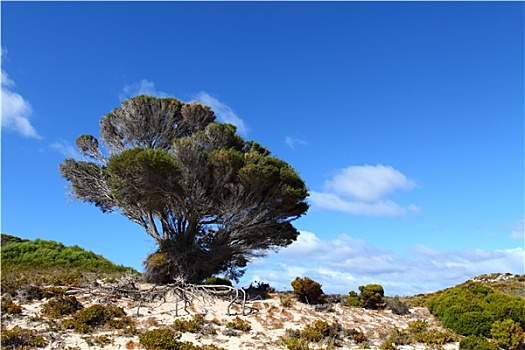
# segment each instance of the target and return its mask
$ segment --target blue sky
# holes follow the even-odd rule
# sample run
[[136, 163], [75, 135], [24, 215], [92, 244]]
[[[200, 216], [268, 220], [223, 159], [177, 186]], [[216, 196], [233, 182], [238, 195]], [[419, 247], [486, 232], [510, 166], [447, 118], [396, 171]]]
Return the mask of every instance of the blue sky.
[[433, 291], [460, 283], [478, 274], [496, 272], [524, 274], [524, 2], [15, 2], [1, 2], [2, 92], [2, 204], [1, 231], [26, 238], [49, 239], [82, 246], [118, 263], [141, 269], [141, 262], [155, 246], [144, 231], [121, 215], [103, 214], [94, 207], [68, 198], [66, 182], [61, 178], [57, 167], [67, 156], [75, 156], [74, 141], [81, 134], [99, 135], [98, 121], [124, 99], [140, 94], [175, 97], [183, 101], [199, 101], [212, 107], [221, 121], [234, 123], [243, 137], [257, 141], [291, 164], [301, 175], [309, 187], [311, 210], [294, 224], [302, 232], [297, 242], [278, 253], [252, 263], [240, 283], [245, 286], [252, 280], [265, 281], [280, 289], [288, 289], [295, 276], [308, 276], [320, 282], [327, 293], [345, 293], [367, 283], [381, 283], [389, 295], [404, 295]]

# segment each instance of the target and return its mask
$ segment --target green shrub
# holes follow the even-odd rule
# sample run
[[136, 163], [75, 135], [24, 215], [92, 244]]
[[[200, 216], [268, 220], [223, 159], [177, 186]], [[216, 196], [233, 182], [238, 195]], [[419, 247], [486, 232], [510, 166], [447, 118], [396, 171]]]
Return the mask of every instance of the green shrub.
[[191, 320], [182, 320], [176, 319], [174, 322], [173, 326], [175, 330], [183, 333], [188, 332], [193, 333], [197, 333], [201, 331], [205, 324], [204, 315], [200, 314], [195, 314]]
[[139, 335], [139, 341], [141, 346], [148, 350], [171, 350], [180, 349], [181, 343], [177, 340], [181, 336], [179, 336], [173, 331], [169, 329], [154, 329]]
[[138, 335], [140, 345], [147, 350], [226, 350], [224, 349], [212, 344], [199, 346], [195, 345], [190, 342], [181, 342], [177, 340], [181, 336], [169, 329], [154, 329]]
[[67, 329], [73, 329], [75, 332], [83, 334], [90, 333], [97, 329], [103, 328], [106, 329], [121, 329], [133, 334], [135, 330], [135, 325], [132, 319], [126, 315], [123, 309], [119, 307], [95, 304], [72, 315], [72, 318], [62, 321], [61, 326]]
[[365, 308], [370, 309], [379, 309], [384, 308], [385, 304], [384, 299], [384, 290], [382, 286], [378, 284], [369, 284], [365, 286], [359, 286], [360, 293], [359, 297], [363, 302]]
[[523, 330], [518, 323], [510, 319], [502, 321], [495, 321], [493, 324], [490, 332], [493, 339], [496, 344], [501, 347], [508, 350], [515, 350], [519, 349], [522, 344], [523, 346], [524, 334]]
[[41, 348], [46, 346], [46, 343], [44, 339], [41, 335], [37, 335], [35, 331], [30, 329], [26, 329], [16, 326], [9, 330], [2, 328], [1, 337], [1, 348], [7, 350], [26, 350], [32, 349], [36, 347]]
[[211, 276], [213, 277], [208, 277], [204, 282], [205, 285], [218, 285], [233, 286], [232, 281], [226, 278], [217, 277], [215, 276]]
[[520, 324], [522, 330], [525, 325], [525, 299], [500, 292], [477, 282], [469, 282], [469, 283], [449, 289], [443, 293], [434, 296], [428, 299], [427, 304], [428, 309], [434, 316], [440, 320], [445, 327], [465, 336], [472, 335], [476, 335], [489, 336], [493, 323], [499, 321], [510, 319]]
[[282, 344], [289, 350], [311, 350], [308, 340], [303, 338], [286, 338], [288, 339], [283, 339]]
[[471, 335], [462, 339], [459, 344], [459, 350], [500, 350], [500, 348], [495, 344], [488, 341], [485, 337], [473, 335]]
[[13, 302], [11, 298], [7, 296], [5, 296], [1, 298], [1, 312], [13, 315], [18, 315], [22, 313], [22, 307], [18, 304], [14, 302]]
[[61, 296], [50, 299], [47, 303], [45, 303], [42, 307], [41, 311], [42, 315], [51, 319], [59, 318], [66, 315], [69, 315], [83, 308], [76, 298], [72, 296], [70, 297], [63, 297]]
[[298, 277], [290, 283], [294, 293], [299, 297], [300, 301], [308, 303], [316, 303], [320, 301], [323, 294], [322, 287], [319, 283], [307, 277], [302, 278]]
[[232, 321], [228, 322], [226, 325], [227, 328], [233, 328], [231, 329], [247, 332], [251, 330], [251, 326], [250, 323], [238, 317], [237, 317]]
[[346, 304], [347, 306], [358, 307], [364, 307], [364, 302], [360, 299], [358, 294], [354, 291], [350, 291], [348, 296], [346, 296]]

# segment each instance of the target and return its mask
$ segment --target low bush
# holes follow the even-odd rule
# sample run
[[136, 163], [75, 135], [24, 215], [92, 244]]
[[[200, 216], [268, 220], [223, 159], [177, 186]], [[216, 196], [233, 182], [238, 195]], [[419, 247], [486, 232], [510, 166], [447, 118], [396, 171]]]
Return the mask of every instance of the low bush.
[[428, 299], [427, 304], [428, 309], [434, 316], [440, 320], [445, 327], [465, 336], [476, 335], [489, 336], [494, 322], [510, 319], [519, 324], [523, 330], [525, 326], [525, 299], [500, 292], [484, 285], [478, 282], [469, 282], [469, 283], [446, 290], [445, 292], [434, 296]]
[[410, 313], [409, 306], [404, 302], [399, 299], [399, 297], [393, 297], [391, 298], [385, 298], [386, 306], [387, 309], [391, 310], [393, 314], [400, 315], [406, 315]]
[[359, 297], [363, 302], [365, 308], [370, 309], [380, 309], [384, 308], [385, 304], [384, 299], [384, 290], [382, 286], [378, 284], [369, 284], [365, 286], [359, 286], [360, 293]]
[[50, 299], [47, 303], [43, 304], [41, 312], [43, 316], [53, 319], [59, 318], [63, 316], [72, 314], [79, 310], [83, 308], [80, 302], [73, 296], [69, 297], [60, 296]]
[[173, 326], [175, 330], [180, 332], [183, 333], [188, 332], [193, 333], [197, 333], [201, 331], [205, 324], [204, 315], [200, 314], [194, 314], [191, 320], [184, 320], [176, 319], [174, 322]]
[[251, 324], [247, 321], [244, 320], [238, 317], [237, 316], [234, 320], [227, 323], [225, 327], [245, 332], [247, 332], [251, 330]]
[[119, 307], [96, 304], [76, 312], [71, 318], [63, 320], [60, 327], [67, 329], [73, 329], [75, 332], [83, 334], [90, 333], [97, 329], [107, 329], [105, 330], [116, 329], [122, 330], [128, 334], [133, 334], [135, 330], [135, 325], [132, 319], [126, 315], [123, 309]]
[[505, 349], [510, 350], [516, 350], [520, 348], [524, 343], [524, 334], [523, 330], [519, 324], [511, 319], [509, 319], [502, 321], [495, 321], [492, 326], [491, 330], [491, 334], [492, 338], [497, 345]]
[[1, 337], [1, 348], [7, 350], [26, 350], [45, 347], [47, 345], [45, 340], [42, 336], [37, 334], [36, 331], [30, 329], [26, 329], [16, 326], [9, 330], [2, 328]]
[[475, 335], [471, 335], [462, 339], [459, 344], [459, 350], [501, 350], [497, 345], [491, 342], [484, 337]]
[[294, 293], [299, 297], [300, 301], [308, 303], [316, 303], [320, 301], [322, 296], [324, 293], [321, 284], [307, 277], [302, 278], [298, 277], [290, 283]]
[[1, 298], [1, 310], [2, 314], [18, 315], [22, 313], [22, 307], [18, 304], [12, 301], [12, 300], [9, 296], [5, 296]]
[[181, 337], [177, 333], [169, 329], [154, 329], [139, 335], [139, 342], [142, 347], [147, 350], [226, 350], [224, 349], [212, 344], [199, 346], [195, 345], [190, 342], [181, 342], [177, 340]]

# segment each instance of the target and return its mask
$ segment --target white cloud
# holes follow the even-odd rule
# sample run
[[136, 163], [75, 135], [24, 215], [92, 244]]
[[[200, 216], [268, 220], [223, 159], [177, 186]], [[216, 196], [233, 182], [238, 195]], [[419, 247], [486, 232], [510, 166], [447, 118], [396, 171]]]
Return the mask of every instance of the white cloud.
[[30, 117], [32, 113], [32, 109], [30, 103], [19, 94], [13, 91], [15, 84], [8, 76], [4, 70], [1, 70], [1, 79], [2, 113], [1, 126], [6, 129], [14, 131], [25, 137], [40, 139], [41, 137], [32, 125], [30, 121]]
[[81, 155], [74, 146], [73, 146], [68, 142], [64, 140], [59, 140], [59, 141], [52, 143], [50, 146], [51, 149], [60, 153], [64, 156], [68, 158], [79, 159], [82, 157]]
[[240, 134], [245, 135], [249, 132], [249, 130], [244, 120], [239, 117], [230, 107], [216, 98], [212, 96], [206, 92], [200, 92], [195, 95], [195, 99], [205, 105], [211, 107], [221, 122], [232, 124], [236, 126]]
[[380, 164], [375, 166], [368, 165], [360, 166], [351, 166], [341, 170], [330, 180], [325, 183], [326, 190], [331, 191], [345, 195], [360, 201], [369, 202], [376, 201], [397, 189], [403, 189], [407, 190], [416, 187], [415, 181], [410, 180], [402, 173], [390, 166], [385, 166]]
[[366, 165], [362, 166], [352, 166], [339, 170], [332, 179], [325, 182], [324, 188], [324, 192], [312, 191], [309, 198], [314, 207], [358, 215], [377, 216], [400, 216], [410, 212], [419, 212], [420, 208], [413, 204], [402, 206], [393, 201], [382, 198], [398, 189], [405, 190], [409, 190], [417, 186], [413, 180], [408, 179], [404, 174], [390, 166], [385, 166], [380, 164], [375, 166]]
[[154, 83], [144, 79], [139, 82], [134, 83], [130, 85], [125, 85], [119, 97], [121, 101], [133, 97], [141, 95], [145, 95], [154, 96], [160, 98], [166, 98], [171, 96], [164, 92], [157, 90]]
[[288, 136], [285, 137], [285, 142], [287, 146], [288, 146], [293, 150], [295, 150], [296, 146], [299, 145], [307, 145], [307, 141], [304, 140], [299, 138]]
[[379, 283], [384, 287], [387, 295], [412, 295], [440, 290], [463, 282], [479, 274], [498, 272], [508, 272], [516, 274], [524, 274], [523, 260], [525, 256], [523, 247], [501, 250], [466, 249], [450, 251], [441, 251], [422, 246], [414, 247], [408, 256], [366, 243], [365, 241], [342, 234], [335, 239], [325, 240], [310, 232], [302, 231], [297, 241], [277, 253], [273, 253], [267, 258], [258, 260], [249, 266], [240, 284], [248, 284], [253, 281], [263, 281], [280, 290], [291, 290], [290, 282], [298, 276], [307, 276], [321, 283], [325, 293], [335, 293], [346, 294], [351, 290], [357, 290], [358, 286], [373, 283]]

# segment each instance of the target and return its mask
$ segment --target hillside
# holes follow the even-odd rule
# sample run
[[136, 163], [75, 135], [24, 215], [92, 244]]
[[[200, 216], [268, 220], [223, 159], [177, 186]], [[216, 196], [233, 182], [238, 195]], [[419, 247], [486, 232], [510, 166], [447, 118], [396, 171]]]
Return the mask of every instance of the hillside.
[[[312, 305], [302, 302], [292, 293], [264, 293], [266, 298], [256, 297], [243, 301], [244, 290], [225, 286], [206, 286], [177, 284], [160, 286], [143, 283], [135, 271], [113, 264], [107, 259], [78, 247], [67, 247], [60, 243], [40, 240], [30, 241], [2, 234], [2, 349], [167, 349], [206, 350], [229, 349], [285, 349], [296, 350], [319, 349], [387, 349], [410, 350], [437, 349], [497, 349], [494, 339], [478, 338], [475, 345], [468, 345], [464, 336], [444, 328], [441, 322], [431, 314], [425, 304], [431, 299], [455, 290], [451, 288], [433, 293], [400, 299], [384, 297], [383, 301], [386, 306], [374, 310], [350, 306], [345, 295], [326, 295], [319, 304]], [[525, 276], [494, 274], [475, 277], [456, 287], [480, 285], [512, 295], [517, 305], [524, 305]]]

